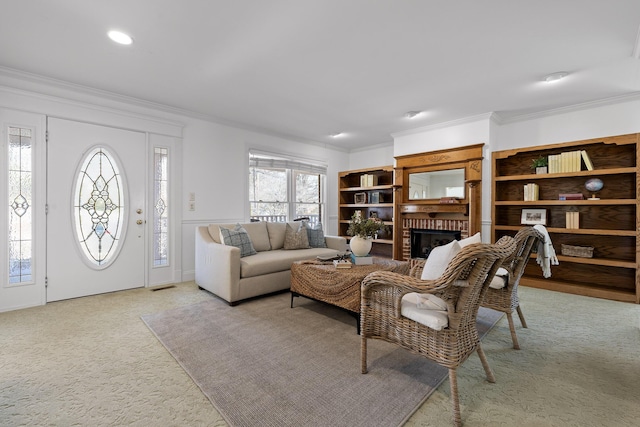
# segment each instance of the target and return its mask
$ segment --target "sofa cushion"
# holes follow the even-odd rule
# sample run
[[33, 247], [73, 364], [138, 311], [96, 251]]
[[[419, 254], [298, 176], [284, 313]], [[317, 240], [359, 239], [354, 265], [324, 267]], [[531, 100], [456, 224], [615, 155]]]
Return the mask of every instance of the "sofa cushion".
[[271, 250], [276, 250], [284, 248], [284, 243], [286, 228], [286, 223], [271, 222], [267, 222], [267, 228], [270, 242]]
[[304, 223], [299, 223], [292, 227], [290, 224], [286, 224], [285, 234], [285, 238], [283, 247], [285, 250], [306, 249], [310, 248], [308, 238], [307, 229], [304, 225]]
[[255, 250], [259, 252], [271, 250], [271, 246], [269, 238], [269, 234], [267, 228], [267, 222], [260, 221], [258, 222], [253, 222], [241, 224], [248, 234], [250, 238]]
[[238, 223], [233, 230], [219, 226], [220, 232], [220, 239], [222, 243], [227, 246], [234, 246], [240, 248], [240, 256], [243, 257], [254, 255], [257, 253], [253, 246], [250, 238], [246, 230]]
[[319, 223], [315, 228], [312, 228], [308, 222], [303, 222], [304, 225], [307, 231], [309, 246], [313, 248], [327, 248], [322, 227], [322, 224]]
[[308, 249], [294, 251], [281, 249], [276, 250], [260, 252], [253, 256], [241, 258], [240, 263], [240, 272], [241, 278], [252, 277], [290, 270], [291, 266], [294, 261], [300, 261], [310, 259], [314, 259], [318, 256], [328, 257], [337, 255], [338, 251], [328, 248], [312, 248]]

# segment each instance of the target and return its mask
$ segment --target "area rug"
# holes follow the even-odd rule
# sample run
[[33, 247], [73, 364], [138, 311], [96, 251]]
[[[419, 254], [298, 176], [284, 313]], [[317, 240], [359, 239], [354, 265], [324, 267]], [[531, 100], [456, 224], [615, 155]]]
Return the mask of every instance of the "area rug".
[[[342, 310], [301, 297], [295, 299], [294, 308], [290, 308], [290, 294], [281, 294], [251, 301], [232, 307], [217, 299], [141, 317], [145, 323], [194, 381], [231, 426], [398, 426], [403, 424], [448, 375], [446, 369], [391, 344], [377, 340], [368, 340], [368, 374], [360, 374], [360, 338], [356, 331], [355, 318]], [[478, 320], [479, 331], [482, 337], [503, 314], [481, 308]]]

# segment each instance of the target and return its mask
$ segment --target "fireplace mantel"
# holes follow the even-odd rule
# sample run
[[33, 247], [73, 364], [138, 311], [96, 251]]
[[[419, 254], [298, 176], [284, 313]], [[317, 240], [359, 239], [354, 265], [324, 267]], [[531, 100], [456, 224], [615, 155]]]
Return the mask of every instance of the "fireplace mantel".
[[438, 213], [459, 213], [464, 215], [468, 215], [468, 204], [462, 204], [420, 203], [412, 203], [410, 204], [399, 204], [399, 209], [402, 214], [408, 214], [425, 213], [434, 218]]
[[[484, 143], [476, 145], [396, 157], [396, 163], [394, 169], [394, 244], [394, 259], [405, 260], [410, 259], [410, 228], [424, 228], [461, 231], [462, 237], [467, 237], [481, 230], [481, 189], [483, 149]], [[442, 203], [436, 199], [419, 200], [409, 199], [409, 175], [415, 173], [449, 170], [450, 169], [465, 169], [465, 197], [458, 199], [456, 203]]]

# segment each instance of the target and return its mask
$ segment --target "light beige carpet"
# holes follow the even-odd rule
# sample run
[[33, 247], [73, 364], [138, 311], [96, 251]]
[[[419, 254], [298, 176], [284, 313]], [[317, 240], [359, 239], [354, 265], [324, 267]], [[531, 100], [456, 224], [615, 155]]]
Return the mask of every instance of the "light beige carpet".
[[[0, 314], [0, 426], [138, 426], [142, 427], [199, 426], [223, 427], [227, 424], [197, 386], [142, 322], [140, 316], [211, 300], [211, 294], [199, 290], [193, 282], [185, 282], [173, 288], [155, 292], [141, 289], [76, 299]], [[468, 427], [486, 426], [565, 427], [637, 427], [640, 390], [640, 305], [578, 296], [524, 287], [520, 289], [522, 307], [530, 328], [522, 329], [516, 321], [521, 350], [513, 350], [505, 316], [483, 339], [483, 347], [496, 376], [496, 384], [487, 383], [478, 357], [470, 357], [458, 371], [463, 426]], [[406, 427], [435, 427], [452, 425], [449, 383], [446, 379], [407, 422]]]
[[[355, 319], [343, 310], [304, 298], [297, 299], [295, 307], [291, 309], [289, 293], [255, 299], [232, 308], [218, 299], [142, 317], [145, 322], [231, 425], [236, 426], [348, 426], [400, 426], [449, 374], [447, 369], [389, 343], [378, 340], [368, 340], [369, 374], [360, 374], [360, 337], [356, 332]], [[478, 320], [480, 337], [484, 335], [503, 314], [482, 308]]]

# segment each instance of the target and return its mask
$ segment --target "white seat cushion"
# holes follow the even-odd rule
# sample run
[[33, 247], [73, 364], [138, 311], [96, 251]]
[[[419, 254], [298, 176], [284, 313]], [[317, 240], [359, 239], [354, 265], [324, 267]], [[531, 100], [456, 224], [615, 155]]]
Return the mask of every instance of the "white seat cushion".
[[439, 331], [448, 326], [448, 315], [446, 310], [441, 310], [422, 308], [418, 308], [418, 305], [425, 294], [409, 293], [404, 295], [401, 302], [401, 315], [414, 321], [424, 325], [432, 329]]
[[492, 280], [489, 286], [492, 288], [496, 289], [500, 289], [504, 288], [507, 284], [509, 279], [509, 272], [505, 269], [501, 267], [497, 270], [497, 272], [495, 276]]

